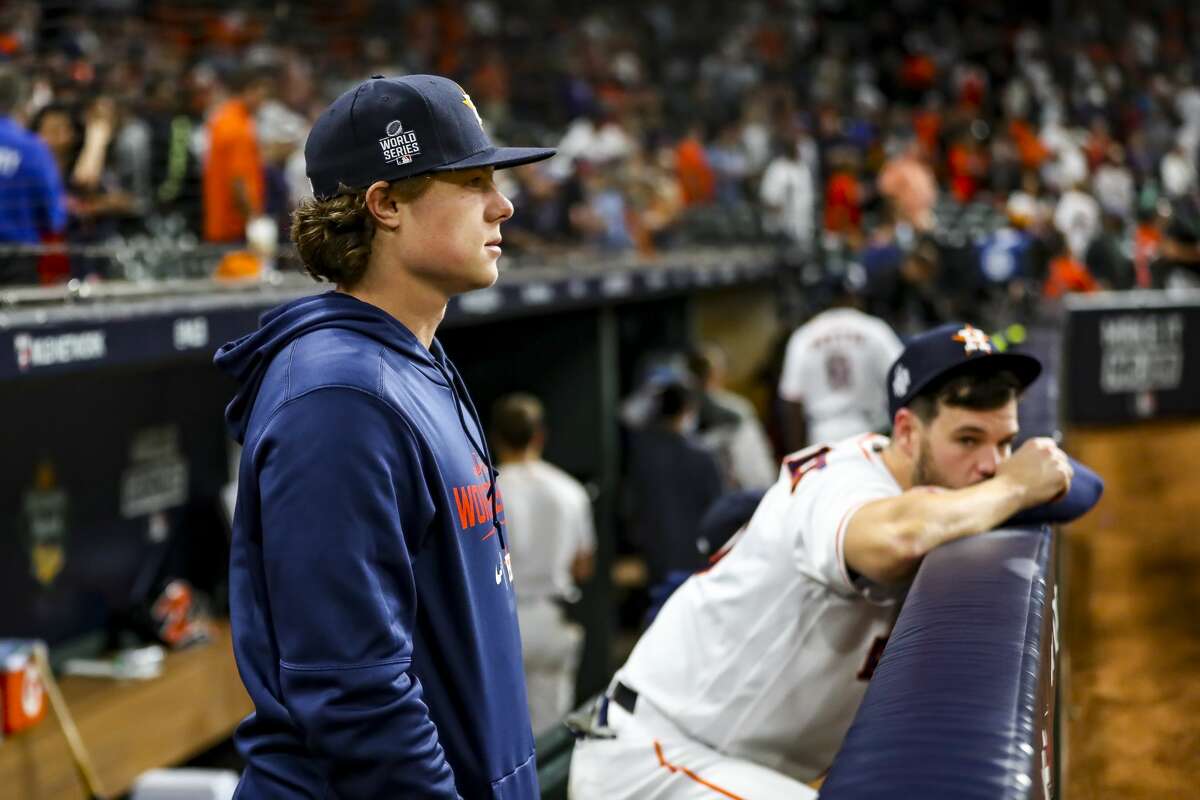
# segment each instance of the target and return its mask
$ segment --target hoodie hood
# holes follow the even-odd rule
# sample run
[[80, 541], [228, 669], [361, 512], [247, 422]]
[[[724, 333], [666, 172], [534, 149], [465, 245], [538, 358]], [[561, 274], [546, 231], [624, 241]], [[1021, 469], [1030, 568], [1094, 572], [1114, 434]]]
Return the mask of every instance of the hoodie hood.
[[446, 366], [444, 353], [437, 340], [428, 351], [409, 329], [381, 309], [341, 292], [330, 291], [298, 299], [263, 313], [258, 330], [220, 347], [214, 358], [214, 364], [237, 381], [239, 385], [234, 397], [227, 407], [225, 417], [230, 434], [239, 444], [243, 444], [251, 412], [264, 375], [273, 358], [298, 337], [318, 329], [337, 328], [355, 331], [407, 356], [421, 372], [434, 382], [449, 386], [457, 392]]

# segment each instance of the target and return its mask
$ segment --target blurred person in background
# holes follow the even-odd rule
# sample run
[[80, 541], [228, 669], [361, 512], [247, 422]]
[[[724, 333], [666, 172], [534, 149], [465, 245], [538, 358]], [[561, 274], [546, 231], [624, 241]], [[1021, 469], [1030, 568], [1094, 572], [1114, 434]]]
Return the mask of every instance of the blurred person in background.
[[1133, 288], [1136, 284], [1133, 264], [1130, 255], [1130, 238], [1126, 234], [1125, 222], [1119, 215], [1105, 212], [1102, 219], [1102, 227], [1089, 246], [1084, 261], [1089, 271], [1096, 279], [1099, 287], [1106, 290], [1124, 290]]
[[830, 278], [833, 294], [829, 309], [819, 313], [791, 334], [785, 352], [777, 393], [784, 402], [785, 450], [792, 452], [815, 443], [832, 443], [857, 434], [882, 431], [887, 425], [884, 375], [902, 349], [901, 342], [887, 322], [863, 312], [861, 305], [861, 287], [844, 278]]
[[1054, 212], [1053, 221], [1055, 228], [1064, 238], [1074, 259], [1080, 261], [1085, 257], [1088, 247], [1100, 228], [1101, 212], [1098, 202], [1080, 183], [1062, 193]]
[[649, 418], [644, 426], [631, 432], [625, 493], [631, 540], [645, 556], [651, 587], [666, 581], [675, 572], [692, 572], [703, 567], [711, 554], [711, 545], [699, 537], [700, 521], [711, 503], [724, 491], [724, 482], [717, 458], [696, 439], [698, 408], [695, 393], [682, 377], [668, 377], [654, 395]]
[[759, 199], [763, 205], [765, 230], [782, 237], [802, 253], [810, 253], [813, 249], [816, 220], [816, 177], [813, 166], [804, 160], [805, 133], [797, 125], [780, 137], [775, 146], [775, 155], [767, 165], [759, 185]]
[[242, 67], [226, 76], [225, 82], [231, 96], [214, 110], [206, 126], [208, 143], [203, 165], [204, 239], [210, 242], [240, 242], [245, 240], [248, 223], [265, 212], [265, 188], [262, 156], [257, 135], [254, 116], [258, 108], [271, 95], [272, 77], [263, 70]]
[[1029, 292], [1035, 276], [1035, 239], [1029, 231], [1037, 216], [1037, 204], [1033, 197], [1018, 190], [1009, 196], [1005, 206], [1006, 224], [984, 237], [978, 246], [978, 260], [983, 295], [992, 306], [1000, 306], [1006, 309], [1021, 307], [1036, 293]]
[[[1139, 202], [1137, 221], [1133, 236], [1133, 269], [1136, 288], [1149, 288], [1153, 285], [1152, 264], [1158, 259], [1163, 239], [1164, 213], [1160, 212], [1159, 203], [1143, 203]], [[1162, 205], [1166, 207], [1165, 201]]]
[[616, 162], [600, 164], [578, 158], [576, 163], [582, 190], [580, 200], [568, 210], [572, 228], [581, 239], [583, 244], [606, 252], [628, 251], [635, 246], [629, 218], [630, 207], [621, 182], [621, 173]]
[[263, 212], [276, 223], [279, 241], [286, 240], [290, 229], [292, 212], [301, 200], [293, 195], [293, 186], [289, 179], [289, 165], [293, 163], [293, 157], [302, 147], [308, 128], [306, 120], [279, 102], [272, 100], [262, 104], [256, 116], [255, 125], [262, 155], [264, 196]]
[[1113, 143], [1106, 150], [1103, 161], [1096, 169], [1093, 175], [1091, 189], [1101, 206], [1104, 213], [1118, 218], [1122, 223], [1127, 224], [1133, 221], [1136, 198], [1136, 186], [1134, 177], [1126, 162], [1125, 150], [1119, 144]]
[[[108, 164], [109, 150], [117, 125], [118, 114], [115, 101], [102, 95], [89, 104], [81, 115], [75, 107], [55, 103], [42, 107], [34, 121], [34, 131], [46, 142], [66, 180], [68, 220], [64, 240], [69, 248], [103, 244], [117, 235], [120, 222], [136, 212], [136, 198], [122, 187]], [[64, 256], [49, 254], [39, 267], [45, 280], [64, 280], [69, 277], [97, 280], [110, 275], [110, 258], [76, 250]]]
[[555, 181], [549, 170], [538, 164], [516, 167], [512, 171], [515, 182], [514, 205], [520, 209], [506, 227], [505, 242], [512, 245], [516, 252], [542, 254], [564, 246], [568, 242], [571, 232], [570, 208], [579, 202], [581, 189], [579, 182], [572, 174], [561, 185]]
[[1173, 200], [1185, 196], [1196, 188], [1196, 168], [1193, 160], [1182, 143], [1177, 142], [1161, 159], [1159, 172], [1162, 188], [1168, 198]]
[[715, 179], [715, 200], [718, 205], [725, 208], [737, 208], [745, 202], [745, 186], [750, 174], [750, 160], [743, 144], [741, 127], [736, 120], [716, 126], [716, 136], [706, 149], [706, 157], [712, 167]]
[[918, 234], [932, 230], [934, 222], [933, 210], [938, 196], [936, 180], [932, 170], [921, 157], [921, 147], [915, 139], [897, 145], [898, 152], [886, 161], [877, 178], [879, 192], [891, 205], [897, 223], [906, 225]]
[[192, 141], [202, 125], [189, 108], [192, 92], [186, 82], [163, 74], [150, 79], [141, 106], [141, 119], [148, 129], [149, 143], [145, 156], [149, 163], [152, 200], [152, 206], [158, 214], [179, 216], [188, 230], [197, 233], [202, 229], [202, 191], [201, 162], [192, 148]]
[[1097, 290], [1099, 286], [1085, 264], [1076, 257], [1065, 236], [1058, 231], [1054, 231], [1049, 238], [1048, 248], [1051, 255], [1047, 276], [1042, 288], [1043, 295], [1048, 299], [1057, 300], [1069, 293], [1089, 293]]
[[865, 199], [862, 185], [858, 177], [859, 157], [856, 151], [848, 145], [836, 145], [829, 154], [830, 174], [825, 186], [824, 199], [824, 227], [827, 232], [837, 234], [855, 248], [859, 243], [862, 219], [862, 206]]
[[986, 154], [980, 150], [979, 143], [975, 136], [969, 132], [963, 131], [951, 145], [947, 154], [947, 168], [951, 194], [961, 203], [969, 203], [975, 198], [986, 178], [987, 166]]
[[866, 286], [866, 306], [869, 313], [887, 320], [892, 327], [903, 336], [925, 327], [931, 327], [955, 317], [958, 309], [973, 302], [972, 288], [977, 282], [976, 270], [955, 269], [944, 255], [942, 249], [931, 237], [923, 237], [903, 252], [897, 268], [872, 274]]
[[563, 606], [579, 598], [579, 585], [590, 578], [594, 565], [595, 535], [591, 502], [585, 487], [563, 470], [542, 459], [547, 436], [542, 403], [529, 394], [511, 394], [497, 400], [492, 411], [491, 432], [500, 469], [497, 480], [513, 563], [520, 580], [514, 582], [520, 626], [528, 705], [534, 734], [544, 732], [560, 720], [573, 706], [576, 671], [583, 643], [583, 629], [568, 619]]
[[1200, 288], [1200, 205], [1194, 196], [1176, 199], [1171, 205], [1159, 251], [1159, 258], [1152, 266], [1155, 286], [1171, 289], [1185, 289]]
[[[0, 245], [36, 245], [61, 234], [67, 223], [66, 201], [60, 168], [45, 140], [23, 128], [24, 107], [28, 90], [26, 80], [14, 65], [0, 64]], [[0, 256], [0, 285], [39, 283], [36, 254], [6, 253]]]
[[687, 364], [699, 395], [697, 431], [701, 440], [711, 448], [723, 470], [727, 486], [732, 489], [766, 489], [777, 477], [778, 467], [765, 432], [754, 407], [746, 398], [726, 388], [727, 358], [725, 351], [714, 343], [702, 343], [688, 354]]
[[645, 148], [637, 148], [625, 162], [622, 172], [622, 188], [628, 204], [626, 222], [638, 253], [644, 257], [653, 258], [660, 249], [669, 249], [672, 245], [684, 212], [683, 192], [673, 170], [674, 153], [664, 147], [654, 154]]
[[716, 197], [716, 175], [709, 161], [703, 142], [703, 126], [695, 120], [675, 146], [675, 166], [684, 205], [688, 207], [710, 205]]

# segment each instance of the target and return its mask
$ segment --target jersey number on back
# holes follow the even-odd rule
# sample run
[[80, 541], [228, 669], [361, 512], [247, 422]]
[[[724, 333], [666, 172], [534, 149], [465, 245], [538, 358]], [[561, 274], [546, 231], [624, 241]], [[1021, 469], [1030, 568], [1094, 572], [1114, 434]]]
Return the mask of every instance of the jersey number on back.
[[834, 390], [843, 390], [851, 387], [851, 372], [849, 359], [844, 354], [835, 352], [828, 355], [825, 360], [825, 367], [826, 377], [829, 387]]

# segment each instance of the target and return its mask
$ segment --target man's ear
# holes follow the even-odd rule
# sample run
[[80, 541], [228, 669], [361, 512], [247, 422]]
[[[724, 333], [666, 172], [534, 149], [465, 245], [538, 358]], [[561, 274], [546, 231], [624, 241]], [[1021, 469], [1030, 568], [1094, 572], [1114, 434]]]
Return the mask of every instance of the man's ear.
[[922, 423], [919, 417], [908, 407], [898, 409], [894, 418], [892, 439], [906, 456], [914, 458], [916, 454], [917, 443], [922, 433]]
[[386, 230], [397, 231], [400, 226], [400, 201], [394, 197], [389, 183], [385, 181], [375, 181], [365, 192], [365, 202], [367, 209], [378, 225]]

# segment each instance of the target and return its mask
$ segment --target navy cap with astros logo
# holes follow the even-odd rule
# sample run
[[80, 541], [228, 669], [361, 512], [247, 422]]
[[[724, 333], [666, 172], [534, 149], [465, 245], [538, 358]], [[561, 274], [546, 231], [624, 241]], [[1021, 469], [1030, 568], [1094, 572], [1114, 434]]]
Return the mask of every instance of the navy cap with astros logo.
[[469, 95], [455, 82], [440, 76], [420, 74], [389, 78], [374, 76], [339, 96], [315, 122], [305, 145], [306, 170], [316, 197], [326, 199], [346, 189], [361, 190], [378, 180], [391, 181], [433, 172], [491, 166], [502, 168], [543, 160], [556, 154], [552, 148], [496, 147], [489, 140], [480, 117]]
[[1042, 371], [1042, 363], [1032, 356], [1021, 353], [1000, 352], [985, 332], [966, 323], [949, 323], [920, 334], [910, 340], [901, 354], [888, 370], [887, 377], [890, 416], [894, 419], [896, 412], [907, 405], [925, 389], [938, 380], [985, 367], [990, 371], [1009, 371], [1015, 375], [1023, 389], [1033, 383]]

